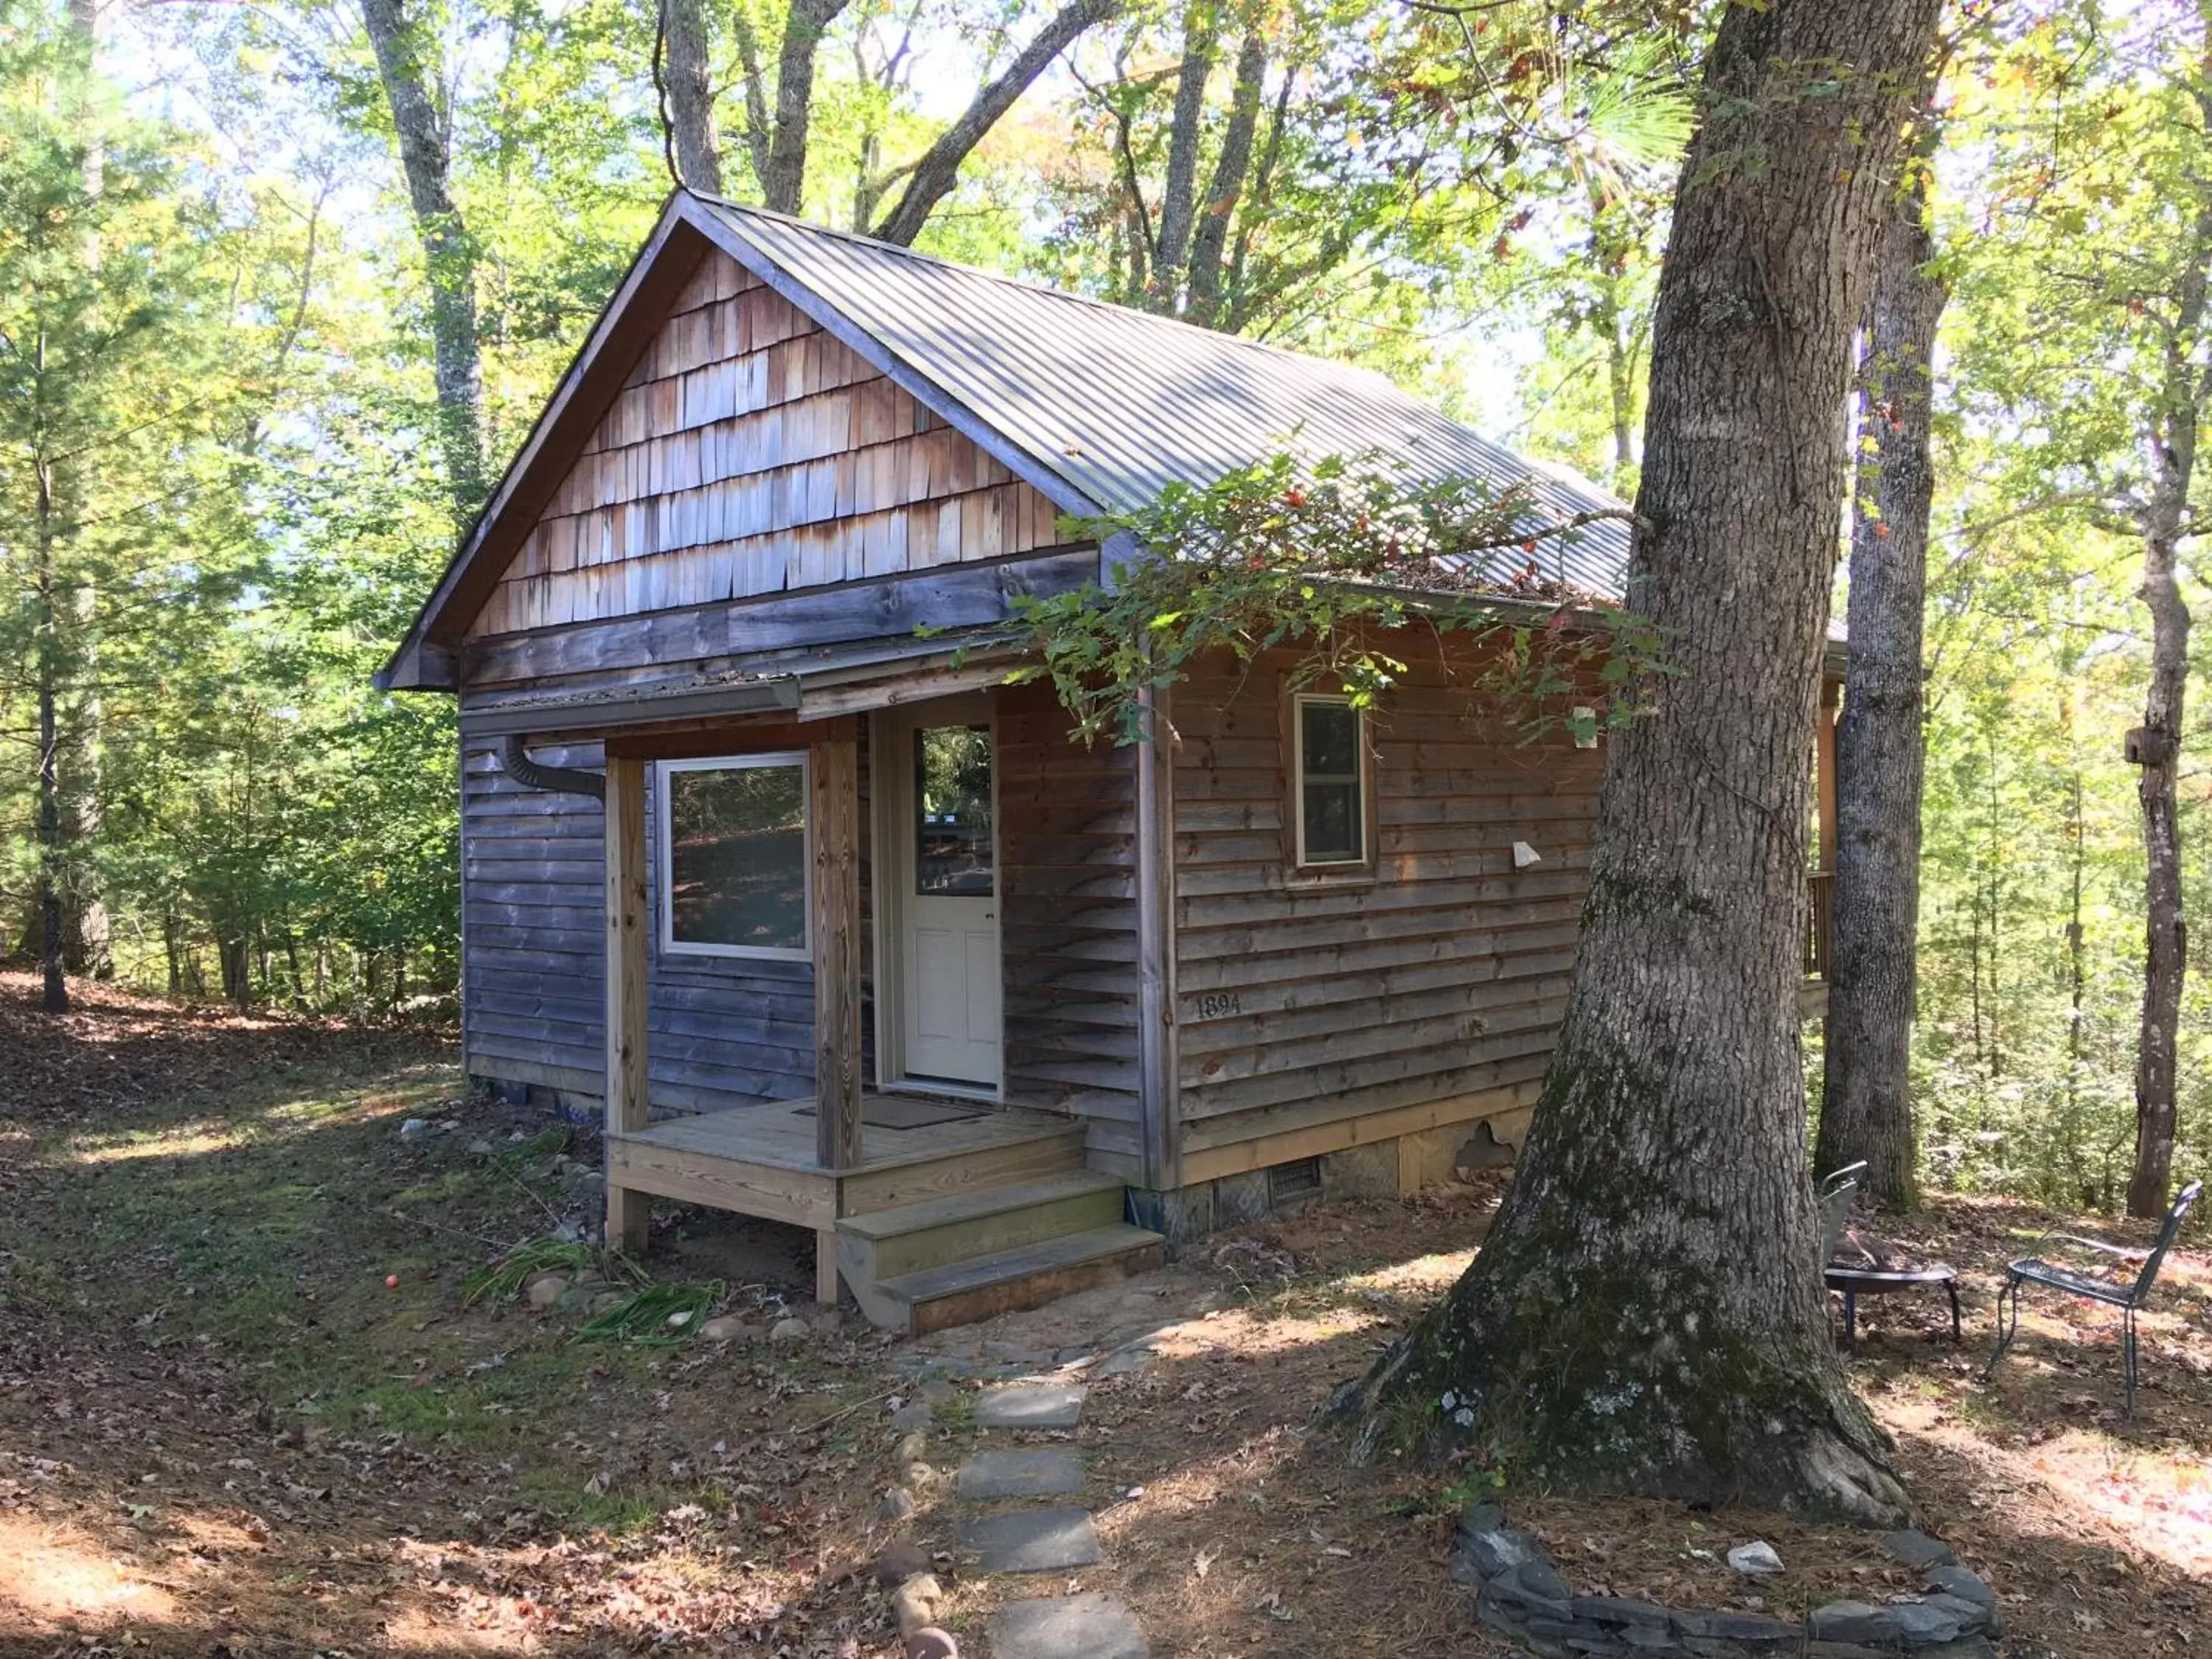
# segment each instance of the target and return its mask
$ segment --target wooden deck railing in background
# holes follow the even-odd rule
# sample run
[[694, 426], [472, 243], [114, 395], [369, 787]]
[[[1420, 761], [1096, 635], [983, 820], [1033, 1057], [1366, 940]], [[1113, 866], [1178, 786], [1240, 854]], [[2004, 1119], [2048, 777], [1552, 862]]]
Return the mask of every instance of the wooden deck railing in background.
[[1833, 872], [1820, 870], [1808, 872], [1808, 902], [1805, 944], [1805, 975], [1808, 979], [1826, 980], [1829, 969], [1833, 932]]

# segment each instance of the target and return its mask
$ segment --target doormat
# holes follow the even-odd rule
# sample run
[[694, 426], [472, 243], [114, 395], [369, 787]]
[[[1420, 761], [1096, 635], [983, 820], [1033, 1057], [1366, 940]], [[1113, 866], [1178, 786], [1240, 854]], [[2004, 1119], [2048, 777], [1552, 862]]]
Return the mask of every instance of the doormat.
[[[913, 1130], [985, 1116], [990, 1109], [947, 1101], [901, 1097], [870, 1097], [862, 1103], [863, 1126], [895, 1130]], [[817, 1108], [811, 1103], [799, 1109], [793, 1115], [810, 1117], [817, 1115]]]

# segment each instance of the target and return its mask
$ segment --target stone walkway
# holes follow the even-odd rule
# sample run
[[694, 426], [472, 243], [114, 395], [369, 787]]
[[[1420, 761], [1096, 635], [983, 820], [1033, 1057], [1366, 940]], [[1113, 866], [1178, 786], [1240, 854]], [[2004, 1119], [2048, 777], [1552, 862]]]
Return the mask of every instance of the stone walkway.
[[[1080, 1450], [1063, 1443], [1080, 1422], [1088, 1387], [1082, 1382], [1031, 1381], [988, 1385], [975, 1396], [972, 1421], [978, 1431], [1013, 1437], [1015, 1444], [977, 1449], [962, 1462], [953, 1480], [954, 1535], [959, 1554], [975, 1572], [986, 1576], [1071, 1573], [1106, 1561], [1091, 1512], [1080, 1504], [1088, 1478]], [[1133, 1612], [1111, 1594], [1095, 1590], [1014, 1600], [1000, 1607], [985, 1624], [983, 1659], [1150, 1659], [1150, 1651]], [[945, 1595], [923, 1552], [905, 1540], [887, 1547], [877, 1564], [909, 1659], [952, 1659], [957, 1644], [937, 1622]], [[892, 1415], [892, 1427], [907, 1431], [899, 1444], [909, 1486], [935, 1480], [921, 1456], [933, 1407], [949, 1404], [957, 1391], [941, 1377], [923, 1380], [915, 1401]], [[913, 1513], [912, 1496], [903, 1486], [885, 1493], [884, 1518], [896, 1521]], [[1047, 1436], [1063, 1443], [1039, 1443]]]
[[[1010, 1593], [1052, 1587], [1043, 1575], [1063, 1574], [1059, 1594], [1036, 1594], [1003, 1603], [976, 1634], [957, 1642], [938, 1622], [947, 1599], [925, 1550], [902, 1534], [882, 1552], [876, 1568], [911, 1659], [1151, 1659], [1151, 1650], [1134, 1612], [1115, 1595], [1068, 1582], [1086, 1569], [1111, 1565], [1084, 1497], [1090, 1480], [1081, 1450], [1069, 1443], [1082, 1421], [1088, 1383], [1142, 1370], [1169, 1345], [1187, 1345], [1223, 1304], [1218, 1284], [1171, 1267], [1133, 1281], [1079, 1292], [1048, 1307], [917, 1340], [894, 1361], [914, 1380], [914, 1391], [887, 1414], [902, 1483], [885, 1492], [880, 1518], [896, 1526], [918, 1516], [924, 1500], [951, 1527], [948, 1543], [968, 1573], [999, 1578]], [[957, 1419], [972, 1401], [969, 1421], [984, 1439], [951, 1471], [935, 1468], [929, 1447], [947, 1417]]]
[[[1115, 1595], [1096, 1592], [1014, 1601], [1000, 1607], [986, 1626], [989, 1659], [1150, 1659], [1148, 1648], [1133, 1612]], [[985, 1575], [1060, 1572], [1100, 1565], [1105, 1559], [1089, 1510], [1061, 1503], [967, 1516], [957, 1527], [959, 1544]], [[1061, 1498], [1079, 1495], [1086, 1480], [1080, 1454], [1063, 1446], [1021, 1446], [976, 1451], [961, 1465], [954, 1490], [963, 1506], [1000, 1500]], [[988, 1388], [978, 1399], [974, 1420], [979, 1428], [1022, 1434], [1072, 1431], [1079, 1425], [1087, 1389], [1080, 1383], [1029, 1383]]]

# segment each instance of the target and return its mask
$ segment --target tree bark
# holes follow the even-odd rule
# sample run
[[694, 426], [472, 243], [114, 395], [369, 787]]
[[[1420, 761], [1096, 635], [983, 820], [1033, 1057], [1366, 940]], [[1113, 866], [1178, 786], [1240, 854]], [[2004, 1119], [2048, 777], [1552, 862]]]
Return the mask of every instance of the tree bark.
[[484, 496], [480, 352], [477, 328], [475, 250], [451, 192], [450, 130], [433, 94], [437, 79], [434, 47], [422, 26], [406, 14], [405, 0], [362, 0], [362, 10], [393, 123], [416, 233], [426, 261], [441, 450], [457, 520], [465, 524], [481, 507]]
[[897, 204], [872, 234], [882, 240], [910, 246], [939, 203], [956, 185], [959, 168], [969, 155], [1044, 70], [1083, 33], [1118, 13], [1122, 0], [1070, 0], [1000, 75], [979, 90], [965, 110], [932, 145], [916, 166]]
[[719, 138], [716, 131], [708, 64], [708, 36], [702, 0], [659, 0], [658, 23], [664, 51], [665, 83], [661, 91], [662, 119], [672, 155], [674, 183], [714, 196], [722, 192]]
[[[2146, 866], [2146, 954], [2136, 1079], [2136, 1146], [2127, 1202], [2130, 1216], [2160, 1217], [2167, 1206], [2177, 1129], [2176, 1075], [2179, 1013], [2186, 963], [2186, 923], [2184, 916], [2176, 782], [2180, 752], [2191, 616], [2180, 595], [2175, 571], [2179, 518], [2185, 496], [2155, 503], [2147, 531], [2141, 594], [2152, 617], [2152, 662], [2141, 742], [2142, 759], [2138, 790]], [[2193, 459], [2195, 415], [2171, 411], [2166, 421], [2166, 446], [2173, 470]]]
[[1933, 351], [1948, 290], [1929, 268], [1936, 252], [1928, 224], [1925, 169], [1932, 155], [1933, 116], [1925, 109], [1912, 185], [1893, 205], [1880, 245], [1863, 374], [1861, 479], [1855, 508], [1849, 597], [1850, 672], [1837, 738], [1838, 841], [1826, 1073], [1814, 1167], [1825, 1172], [1863, 1159], [1863, 1191], [1881, 1207], [1910, 1211], [1918, 1201], [1909, 1055], [1915, 1010], [1923, 733], [1923, 640], [1926, 566], [1933, 495], [1931, 417]]
[[1205, 96], [1218, 48], [1215, 20], [1209, 0], [1194, 0], [1186, 15], [1184, 47], [1172, 109], [1166, 173], [1163, 184], [1150, 295], [1151, 308], [1170, 313], [1178, 309], [1178, 296], [1194, 221], [1198, 162], [1205, 116]]
[[772, 210], [795, 216], [803, 212], [805, 160], [811, 123], [812, 87], [819, 42], [830, 26], [844, 9], [848, 0], [791, 0], [777, 59], [774, 116], [760, 179], [764, 204]]
[[1183, 313], [1188, 320], [1210, 327], [1215, 325], [1227, 270], [1227, 247], [1231, 225], [1250, 170], [1268, 63], [1268, 41], [1262, 29], [1255, 26], [1248, 32], [1238, 55], [1228, 118], [1203, 207], [1192, 235]]
[[[2212, 287], [2212, 182], [2200, 182], [2191, 246], [2183, 264], [2172, 325], [2165, 332], [2162, 383], [2143, 436], [2152, 489], [2141, 517], [2145, 547], [2141, 595], [2152, 619], [2152, 656], [2140, 750], [2139, 799], [2146, 863], [2146, 958], [2136, 1071], [2136, 1147], [2127, 1201], [2130, 1215], [2147, 1218], [2161, 1216], [2166, 1208], [2178, 1124], [2176, 1080], [2179, 1014], [2187, 959], [2176, 782], [2182, 746], [2191, 615], [2181, 596], [2175, 568], [2193, 483], [2201, 412], [2212, 376], [2193, 361], [2207, 322], [2208, 289]], [[2212, 86], [2200, 81], [2196, 95], [2201, 121], [2212, 131]], [[2212, 9], [2207, 9], [2204, 45], [2212, 46]]]
[[[37, 636], [36, 655], [38, 740], [37, 812], [40, 848], [39, 907], [43, 1012], [56, 1014], [69, 1012], [70, 999], [65, 974], [64, 887], [66, 870], [59, 802], [59, 738], [58, 708], [61, 671], [54, 551], [54, 501], [52, 466], [42, 451], [34, 457]], [[35, 345], [36, 372], [42, 377], [46, 368], [43, 336]]]
[[1566, 1013], [1514, 1183], [1469, 1273], [1345, 1403], [1362, 1414], [1359, 1452], [1395, 1434], [1434, 1453], [1462, 1444], [1485, 1448], [1530, 1483], [1800, 1508], [1886, 1523], [1907, 1511], [1882, 1435], [1848, 1387], [1827, 1327], [1806, 1157], [1799, 1034], [1808, 764], [1844, 480], [1851, 337], [1863, 310], [1905, 120], [1935, 36], [1936, 0], [1777, 0], [1727, 9], [1705, 64], [1703, 118], [1683, 166], [1657, 298], [1644, 463], [1627, 599], [1670, 639], [1673, 674], [1644, 687], [1655, 711], [1611, 738], [1577, 967]]

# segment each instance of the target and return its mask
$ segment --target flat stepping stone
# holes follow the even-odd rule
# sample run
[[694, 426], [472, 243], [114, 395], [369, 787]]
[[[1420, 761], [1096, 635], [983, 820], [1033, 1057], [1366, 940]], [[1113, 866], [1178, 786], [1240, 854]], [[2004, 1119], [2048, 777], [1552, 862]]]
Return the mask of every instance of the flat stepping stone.
[[1131, 1345], [1118, 1349], [1108, 1355], [1099, 1366], [1096, 1374], [1100, 1378], [1110, 1378], [1138, 1371], [1156, 1357], [1157, 1349], [1139, 1345]]
[[1083, 1509], [1073, 1507], [1021, 1511], [963, 1522], [957, 1530], [960, 1543], [980, 1556], [979, 1569], [985, 1573], [1051, 1571], [1101, 1564], [1103, 1558], [1090, 1513]]
[[958, 1496], [969, 1498], [1023, 1498], [1073, 1494], [1082, 1491], [1085, 1479], [1082, 1459], [1073, 1451], [1055, 1448], [983, 1451], [969, 1457], [960, 1467], [957, 1477]]
[[1002, 1607], [987, 1624], [992, 1659], [1149, 1659], [1149, 1650], [1133, 1614], [1119, 1599], [1102, 1592], [1090, 1592], [1065, 1597], [1017, 1601]]
[[979, 1397], [973, 1420], [981, 1427], [1018, 1429], [1073, 1429], [1079, 1423], [1086, 1389], [1080, 1384], [1030, 1384], [987, 1389]]

